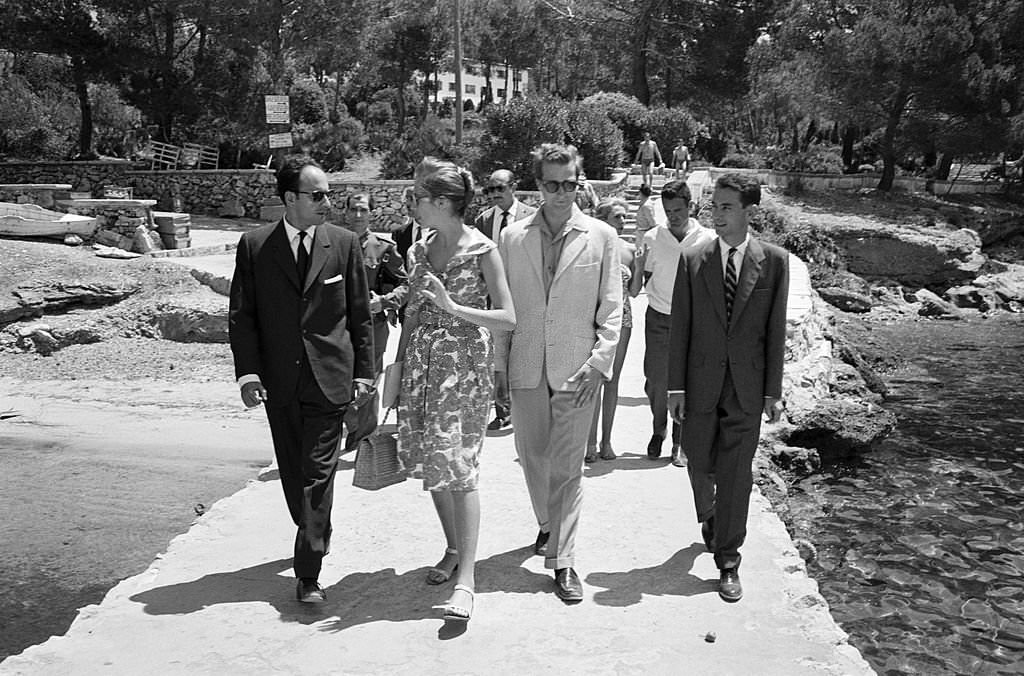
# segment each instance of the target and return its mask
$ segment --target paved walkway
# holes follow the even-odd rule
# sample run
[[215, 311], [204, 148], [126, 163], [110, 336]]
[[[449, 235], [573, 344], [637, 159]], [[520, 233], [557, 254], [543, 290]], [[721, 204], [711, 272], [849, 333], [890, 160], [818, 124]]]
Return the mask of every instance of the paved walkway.
[[[585, 602], [567, 607], [554, 597], [550, 574], [530, 551], [536, 529], [510, 431], [488, 437], [483, 453], [481, 487], [482, 521], [475, 616], [464, 631], [444, 624], [430, 608], [450, 594], [450, 585], [434, 588], [423, 583], [427, 568], [438, 560], [445, 546], [429, 497], [412, 481], [372, 493], [351, 487], [352, 456], [344, 457], [338, 474], [333, 550], [321, 575], [329, 603], [311, 607], [295, 603], [289, 558], [294, 534], [274, 472], [267, 471], [236, 494], [217, 503], [143, 572], [116, 585], [99, 605], [84, 608], [65, 636], [53, 638], [1, 663], [0, 674], [437, 674], [859, 674], [872, 672], [835, 623], [779, 520], [758, 492], [752, 500], [742, 574], [746, 596], [737, 604], [722, 603], [716, 592], [717, 570], [701, 543], [685, 470], [645, 457], [650, 421], [642, 378], [644, 296], [633, 301], [636, 325], [624, 368], [613, 442], [620, 458], [587, 466], [577, 568], [585, 583]], [[230, 255], [191, 259], [191, 264], [222, 269]], [[266, 429], [263, 414], [253, 411], [250, 425]], [[272, 457], [269, 433], [264, 435], [267, 458]]]

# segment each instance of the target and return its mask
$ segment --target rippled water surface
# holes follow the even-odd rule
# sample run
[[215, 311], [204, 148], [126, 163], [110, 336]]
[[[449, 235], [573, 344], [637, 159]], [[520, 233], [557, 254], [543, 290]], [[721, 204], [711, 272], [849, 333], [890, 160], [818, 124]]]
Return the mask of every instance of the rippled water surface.
[[917, 322], [876, 328], [874, 333], [911, 358], [909, 363], [889, 378], [890, 394], [886, 406], [900, 417], [897, 431], [872, 454], [853, 464], [805, 481], [797, 493], [796, 515], [824, 508], [826, 516], [813, 518], [809, 534], [818, 547], [819, 559], [811, 568], [838, 621], [879, 674], [1024, 674], [1024, 367], [1024, 318], [1016, 316], [966, 322]]

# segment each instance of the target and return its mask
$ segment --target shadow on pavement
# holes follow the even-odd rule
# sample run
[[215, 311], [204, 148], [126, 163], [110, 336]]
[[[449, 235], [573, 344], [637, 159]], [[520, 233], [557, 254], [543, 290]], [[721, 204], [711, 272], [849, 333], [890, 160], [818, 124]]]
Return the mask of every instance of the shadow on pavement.
[[705, 593], [713, 593], [717, 591], [717, 580], [704, 580], [689, 573], [697, 556], [705, 552], [704, 543], [693, 543], [688, 547], [679, 551], [663, 563], [653, 567], [641, 568], [617, 572], [594, 572], [587, 575], [585, 580], [588, 585], [605, 588], [594, 593], [594, 602], [600, 605], [622, 607], [639, 603], [644, 595], [663, 596], [692, 596]]
[[649, 459], [645, 451], [641, 453], [621, 453], [613, 460], [599, 460], [585, 465], [584, 477], [598, 477], [606, 475], [614, 471], [631, 471], [663, 468], [671, 462], [671, 457], [666, 455], [654, 460]]

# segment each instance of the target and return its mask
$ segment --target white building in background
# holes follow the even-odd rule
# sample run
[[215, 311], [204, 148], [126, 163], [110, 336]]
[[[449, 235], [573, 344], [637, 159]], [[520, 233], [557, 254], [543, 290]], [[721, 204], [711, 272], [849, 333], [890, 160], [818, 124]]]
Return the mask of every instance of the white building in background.
[[[430, 75], [429, 79], [432, 85], [436, 82], [437, 88], [432, 99], [438, 102], [458, 100], [462, 101], [471, 100], [476, 107], [485, 96], [487, 85], [487, 79], [484, 74], [484, 67], [481, 63], [463, 60], [462, 89], [461, 97], [456, 90], [455, 72], [441, 72]], [[528, 90], [529, 78], [529, 70], [512, 68], [504, 64], [492, 64], [490, 68], [490, 99], [496, 103], [506, 103], [512, 99], [524, 96]], [[417, 79], [421, 83], [424, 77], [418, 74]]]

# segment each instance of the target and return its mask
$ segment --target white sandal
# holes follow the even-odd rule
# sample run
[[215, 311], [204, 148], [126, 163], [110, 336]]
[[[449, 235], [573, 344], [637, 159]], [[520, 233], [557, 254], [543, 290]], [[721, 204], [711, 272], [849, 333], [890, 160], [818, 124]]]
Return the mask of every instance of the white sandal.
[[441, 611], [442, 617], [445, 621], [460, 622], [466, 623], [470, 620], [475, 602], [474, 592], [466, 585], [458, 584], [454, 586], [453, 591], [462, 591], [469, 595], [470, 599], [470, 603], [468, 608], [457, 604], [453, 604], [450, 600], [443, 604], [433, 606], [434, 609]]

